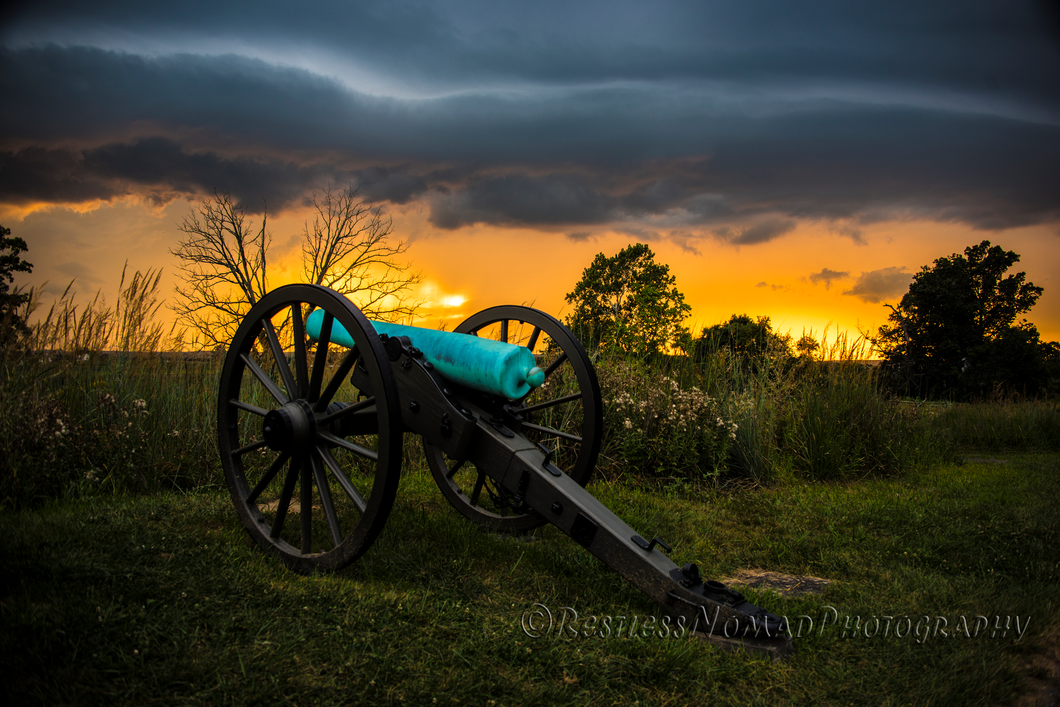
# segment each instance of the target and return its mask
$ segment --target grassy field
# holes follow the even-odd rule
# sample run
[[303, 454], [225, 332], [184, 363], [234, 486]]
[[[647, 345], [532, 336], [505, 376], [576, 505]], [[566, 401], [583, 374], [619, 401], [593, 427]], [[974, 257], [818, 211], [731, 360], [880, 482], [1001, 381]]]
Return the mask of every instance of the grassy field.
[[157, 276], [135, 274], [112, 310], [100, 301], [78, 310], [65, 295], [23, 345], [0, 354], [0, 694], [7, 704], [664, 704], [697, 700], [720, 704], [1004, 705], [1050, 675], [1041, 656], [1060, 647], [1056, 590], [1060, 577], [1056, 499], [1060, 480], [1060, 409], [1052, 402], [1027, 400], [970, 405], [895, 400], [880, 388], [873, 369], [857, 363], [864, 343], [837, 341], [817, 358], [749, 364], [721, 349], [696, 360], [672, 357], [653, 362], [597, 360], [604, 401], [602, 449], [592, 492], [645, 536], [666, 539], [676, 563], [696, 562], [707, 577], [721, 579], [752, 569], [827, 580], [821, 593], [780, 595], [765, 589], [746, 589], [750, 601], [790, 619], [798, 652], [784, 664], [718, 650], [664, 624], [657, 608], [572, 541], [549, 527], [522, 539], [487, 534], [448, 507], [409, 440], [409, 469], [386, 530], [368, 554], [341, 574], [307, 578], [292, 574], [250, 545], [223, 488], [215, 434], [219, 358], [168, 355], [150, 315], [157, 307]]
[[[496, 537], [466, 522], [447, 506], [428, 475], [416, 470], [405, 477], [397, 505], [381, 538], [361, 561], [338, 575], [306, 578], [292, 574], [250, 546], [223, 490], [73, 500], [0, 515], [0, 688], [9, 704], [602, 704], [648, 704], [1000, 705], [1012, 703], [1036, 673], [1032, 659], [1057, 641], [1060, 548], [1055, 499], [1060, 491], [1060, 454], [994, 454], [988, 458], [891, 479], [797, 484], [764, 489], [643, 491], [630, 484], [597, 482], [591, 490], [632, 525], [670, 541], [676, 562], [696, 561], [708, 577], [726, 577], [740, 569], [755, 568], [831, 580], [821, 595], [784, 596], [749, 588], [747, 597], [802, 626], [795, 657], [782, 663], [716, 650], [696, 640], [640, 630], [657, 609], [572, 541], [548, 527], [529, 538]], [[520, 621], [537, 604], [547, 606], [557, 620], [577, 610], [579, 635], [557, 629], [532, 639]], [[590, 616], [627, 616], [622, 635], [586, 635]]]

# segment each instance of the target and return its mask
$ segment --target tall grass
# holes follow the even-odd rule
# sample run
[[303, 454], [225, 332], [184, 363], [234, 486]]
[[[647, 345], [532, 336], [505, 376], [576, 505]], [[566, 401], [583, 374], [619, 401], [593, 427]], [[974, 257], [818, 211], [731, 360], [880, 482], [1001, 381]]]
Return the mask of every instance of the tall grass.
[[933, 434], [950, 438], [955, 445], [966, 449], [997, 451], [1029, 449], [1060, 451], [1060, 404], [1054, 401], [1036, 400], [1016, 400], [987, 403], [961, 403], [943, 406], [932, 416], [930, 426]]
[[741, 479], [764, 485], [790, 474], [818, 480], [837, 480], [897, 472], [926, 465], [949, 454], [948, 437], [933, 435], [923, 411], [901, 404], [881, 390], [873, 366], [865, 363], [869, 347], [862, 338], [851, 342], [842, 334], [830, 343], [826, 339], [812, 356], [776, 355], [748, 360], [723, 347], [700, 352], [699, 358], [665, 357], [648, 364], [606, 357], [598, 362], [607, 413], [604, 470], [615, 475], [692, 481]]
[[803, 357], [792, 371], [798, 385], [790, 385], [791, 403], [786, 428], [786, 445], [793, 460], [795, 470], [811, 478], [822, 480], [854, 478], [863, 475], [903, 471], [935, 461], [949, 451], [944, 439], [932, 436], [924, 423], [926, 419], [917, 409], [905, 406], [882, 391], [873, 365], [865, 363], [870, 347], [862, 337], [850, 342], [845, 334], [840, 334], [830, 345], [826, 339], [815, 357]]
[[[957, 447], [1060, 449], [1060, 411], [1048, 403], [1000, 403], [992, 405], [955, 405], [939, 410], [890, 398], [880, 386], [864, 340], [840, 337], [798, 357], [775, 351], [751, 360], [726, 348], [700, 349], [696, 357], [662, 356], [647, 360], [597, 354], [596, 364], [604, 398], [604, 436], [598, 468], [605, 476], [654, 483], [750, 483], [764, 486], [786, 480], [844, 480], [902, 472], [952, 458]], [[0, 421], [0, 507], [28, 505], [44, 499], [102, 491], [139, 492], [217, 484], [221, 476], [214, 442], [215, 400], [221, 354], [181, 354], [179, 332], [166, 331], [154, 320], [160, 306], [158, 270], [123, 278], [113, 308], [99, 296], [79, 308], [69, 287], [25, 336], [0, 336], [0, 403], [5, 411]], [[37, 293], [19, 314], [25, 321], [41, 301]], [[409, 459], [422, 465], [416, 440], [409, 441]]]
[[[77, 306], [70, 286], [23, 338], [8, 337], [0, 356], [0, 403], [5, 411], [0, 421], [0, 507], [30, 505], [42, 500], [98, 491], [142, 492], [165, 488], [184, 488], [215, 482], [217, 465], [213, 431], [214, 399], [220, 363], [218, 358], [194, 358], [165, 350], [174, 346], [173, 334], [154, 321], [159, 305], [160, 271], [123, 275], [116, 304], [111, 308], [99, 294], [84, 306]], [[41, 302], [38, 291], [19, 314], [27, 321]]]

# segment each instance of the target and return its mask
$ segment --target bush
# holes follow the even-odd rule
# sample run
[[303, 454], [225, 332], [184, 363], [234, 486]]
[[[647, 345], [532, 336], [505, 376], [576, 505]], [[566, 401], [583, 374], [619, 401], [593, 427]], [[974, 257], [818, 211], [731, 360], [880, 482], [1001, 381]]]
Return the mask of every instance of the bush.
[[612, 473], [634, 471], [639, 477], [697, 480], [712, 478], [725, 471], [730, 448], [735, 441], [738, 425], [728, 415], [721, 401], [708, 395], [697, 386], [684, 386], [664, 372], [631, 361], [617, 360], [601, 364], [597, 370], [604, 402], [604, 441], [600, 466]]

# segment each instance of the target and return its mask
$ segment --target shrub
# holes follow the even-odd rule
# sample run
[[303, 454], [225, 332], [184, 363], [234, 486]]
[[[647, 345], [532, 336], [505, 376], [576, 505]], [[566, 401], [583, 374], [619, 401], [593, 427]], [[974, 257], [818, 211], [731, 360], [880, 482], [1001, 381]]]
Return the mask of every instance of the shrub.
[[601, 463], [608, 471], [633, 470], [641, 477], [696, 480], [714, 477], [725, 470], [730, 448], [735, 441], [738, 425], [727, 414], [721, 401], [695, 386], [684, 386], [664, 372], [629, 361], [618, 360], [604, 363], [597, 370], [603, 395], [605, 422], [604, 426], [605, 442]]

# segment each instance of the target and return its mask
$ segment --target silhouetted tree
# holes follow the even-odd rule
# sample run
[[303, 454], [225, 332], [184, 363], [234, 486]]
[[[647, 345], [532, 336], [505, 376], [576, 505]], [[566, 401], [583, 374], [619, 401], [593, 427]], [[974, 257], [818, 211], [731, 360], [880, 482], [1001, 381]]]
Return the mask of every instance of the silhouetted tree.
[[31, 298], [31, 293], [22, 291], [20, 287], [10, 288], [16, 272], [31, 273], [33, 265], [21, 257], [22, 252], [28, 250], [26, 242], [20, 237], [10, 237], [11, 230], [0, 225], [0, 344], [6, 345], [14, 338], [29, 333], [23, 314], [20, 310]]
[[819, 342], [813, 336], [804, 334], [795, 344], [795, 349], [798, 355], [805, 358], [810, 359], [820, 350], [821, 346]]
[[392, 240], [392, 218], [382, 218], [378, 208], [359, 198], [357, 190], [351, 186], [337, 193], [329, 187], [313, 200], [317, 214], [312, 225], [306, 223], [303, 232], [303, 274], [306, 282], [326, 286], [352, 298], [360, 309], [372, 319], [394, 321], [410, 317], [418, 305], [409, 298], [411, 286], [420, 281], [420, 274], [411, 272], [409, 263], [397, 262], [407, 249], [407, 242]]
[[890, 324], [882, 326], [872, 342], [885, 359], [885, 370], [902, 391], [924, 395], [984, 395], [998, 387], [1033, 392], [1044, 383], [1046, 352], [1035, 326], [1019, 316], [1034, 306], [1044, 289], [1026, 281], [1026, 273], [1005, 274], [1020, 259], [1018, 255], [984, 240], [960, 253], [938, 259], [915, 275], [908, 291], [897, 307], [891, 306]]
[[699, 359], [718, 351], [726, 350], [745, 363], [758, 364], [783, 362], [792, 357], [790, 335], [777, 334], [772, 329], [769, 316], [761, 316], [753, 319], [747, 314], [731, 315], [730, 320], [703, 329], [701, 335], [695, 341], [695, 354]]
[[611, 258], [599, 253], [566, 299], [575, 308], [567, 318], [567, 324], [586, 346], [608, 349], [641, 356], [658, 353], [670, 348], [687, 348], [690, 336], [682, 323], [691, 309], [684, 301], [684, 296], [676, 287], [676, 278], [669, 274], [669, 266], [655, 262], [654, 254], [646, 244], [636, 244], [627, 247]]
[[[249, 222], [245, 208], [233, 202], [229, 194], [220, 191], [185, 218], [179, 228], [186, 236], [172, 252], [180, 261], [180, 273], [184, 284], [176, 289], [179, 299], [173, 306], [179, 321], [197, 334], [198, 344], [205, 348], [226, 347], [249, 309], [269, 291], [269, 250], [272, 235], [267, 232], [267, 212], [263, 213], [260, 227]], [[378, 209], [358, 198], [354, 187], [337, 193], [327, 188], [313, 201], [318, 213], [311, 225], [307, 222], [303, 230], [303, 274], [306, 282], [327, 286], [349, 296], [367, 316], [377, 319], [397, 319], [411, 314], [417, 306], [406, 297], [410, 288], [420, 277], [395, 259], [406, 252], [407, 243], [391, 241], [392, 221], [382, 218]]]

